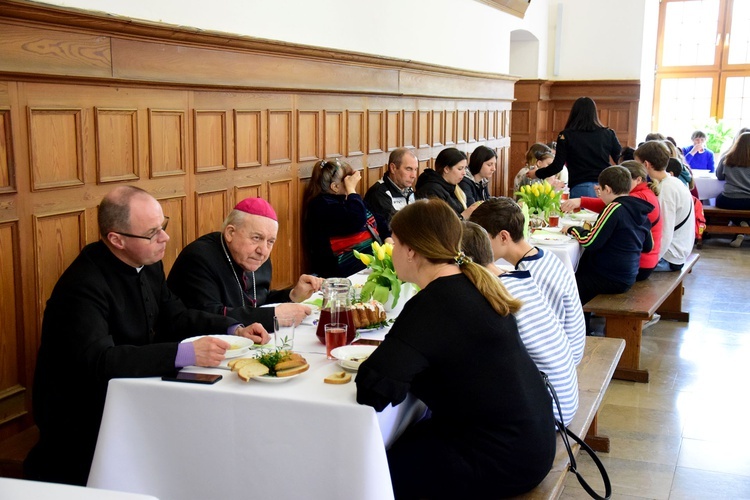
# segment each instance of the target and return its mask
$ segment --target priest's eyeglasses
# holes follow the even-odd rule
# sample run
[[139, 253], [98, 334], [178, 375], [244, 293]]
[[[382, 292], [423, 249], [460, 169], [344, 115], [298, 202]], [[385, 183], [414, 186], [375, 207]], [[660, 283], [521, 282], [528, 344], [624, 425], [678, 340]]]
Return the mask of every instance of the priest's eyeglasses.
[[162, 224], [160, 228], [151, 231], [151, 235], [136, 235], [123, 232], [115, 231], [111, 231], [122, 236], [147, 240], [151, 243], [153, 243], [155, 239], [162, 231], [166, 231], [169, 221], [169, 217], [165, 216]]

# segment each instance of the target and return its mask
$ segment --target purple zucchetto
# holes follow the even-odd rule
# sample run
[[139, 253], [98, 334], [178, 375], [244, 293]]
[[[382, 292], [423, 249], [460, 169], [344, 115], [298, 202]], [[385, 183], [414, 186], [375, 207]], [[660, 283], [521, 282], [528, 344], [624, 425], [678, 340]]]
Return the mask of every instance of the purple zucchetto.
[[273, 208], [265, 199], [259, 198], [246, 198], [238, 203], [234, 208], [235, 209], [249, 214], [263, 216], [278, 222], [278, 219], [276, 213]]

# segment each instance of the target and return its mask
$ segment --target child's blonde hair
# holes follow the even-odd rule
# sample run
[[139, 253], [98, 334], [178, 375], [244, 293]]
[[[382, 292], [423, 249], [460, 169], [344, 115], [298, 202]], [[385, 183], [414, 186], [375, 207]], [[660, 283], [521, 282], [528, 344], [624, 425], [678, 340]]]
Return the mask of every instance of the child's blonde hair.
[[554, 158], [554, 155], [551, 148], [544, 144], [540, 143], [534, 143], [529, 149], [526, 154], [526, 165], [529, 167], [537, 164], [537, 162], [542, 160]]

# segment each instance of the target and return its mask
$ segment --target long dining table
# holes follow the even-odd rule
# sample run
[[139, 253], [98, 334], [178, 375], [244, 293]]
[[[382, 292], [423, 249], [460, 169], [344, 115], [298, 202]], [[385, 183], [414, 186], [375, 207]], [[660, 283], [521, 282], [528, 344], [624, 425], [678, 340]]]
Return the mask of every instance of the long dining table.
[[[223, 374], [223, 379], [212, 385], [167, 382], [157, 378], [113, 379], [109, 383], [104, 413], [88, 486], [153, 495], [165, 500], [264, 498], [297, 500], [307, 498], [380, 500], [394, 498], [385, 451], [407, 426], [424, 416], [425, 404], [411, 397], [396, 407], [389, 406], [380, 414], [370, 407], [356, 404], [356, 384], [333, 385], [324, 383], [324, 377], [342, 369], [335, 360], [326, 359], [324, 346], [315, 335], [315, 327], [308, 320], [296, 328], [294, 351], [302, 353], [311, 365], [308, 371], [283, 383], [245, 382], [228, 369], [188, 367], [186, 371]], [[382, 331], [368, 335], [373, 339], [386, 333]]]

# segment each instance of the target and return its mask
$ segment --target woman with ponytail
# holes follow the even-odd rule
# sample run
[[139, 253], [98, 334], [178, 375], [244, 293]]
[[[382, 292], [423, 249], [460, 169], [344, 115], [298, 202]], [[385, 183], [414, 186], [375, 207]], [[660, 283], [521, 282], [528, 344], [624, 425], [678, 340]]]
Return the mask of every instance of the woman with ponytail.
[[521, 494], [534, 488], [549, 472], [555, 453], [555, 432], [551, 401], [537, 369], [523, 345], [513, 315], [521, 305], [488, 270], [472, 261], [461, 250], [463, 227], [454, 210], [442, 200], [416, 201], [398, 212], [391, 221], [394, 267], [400, 279], [417, 284], [422, 290], [407, 302], [385, 340], [360, 367], [356, 381], [358, 402], [380, 411], [389, 404], [398, 405], [410, 392], [429, 407], [430, 415], [407, 430], [387, 452], [395, 498], [496, 498]]

